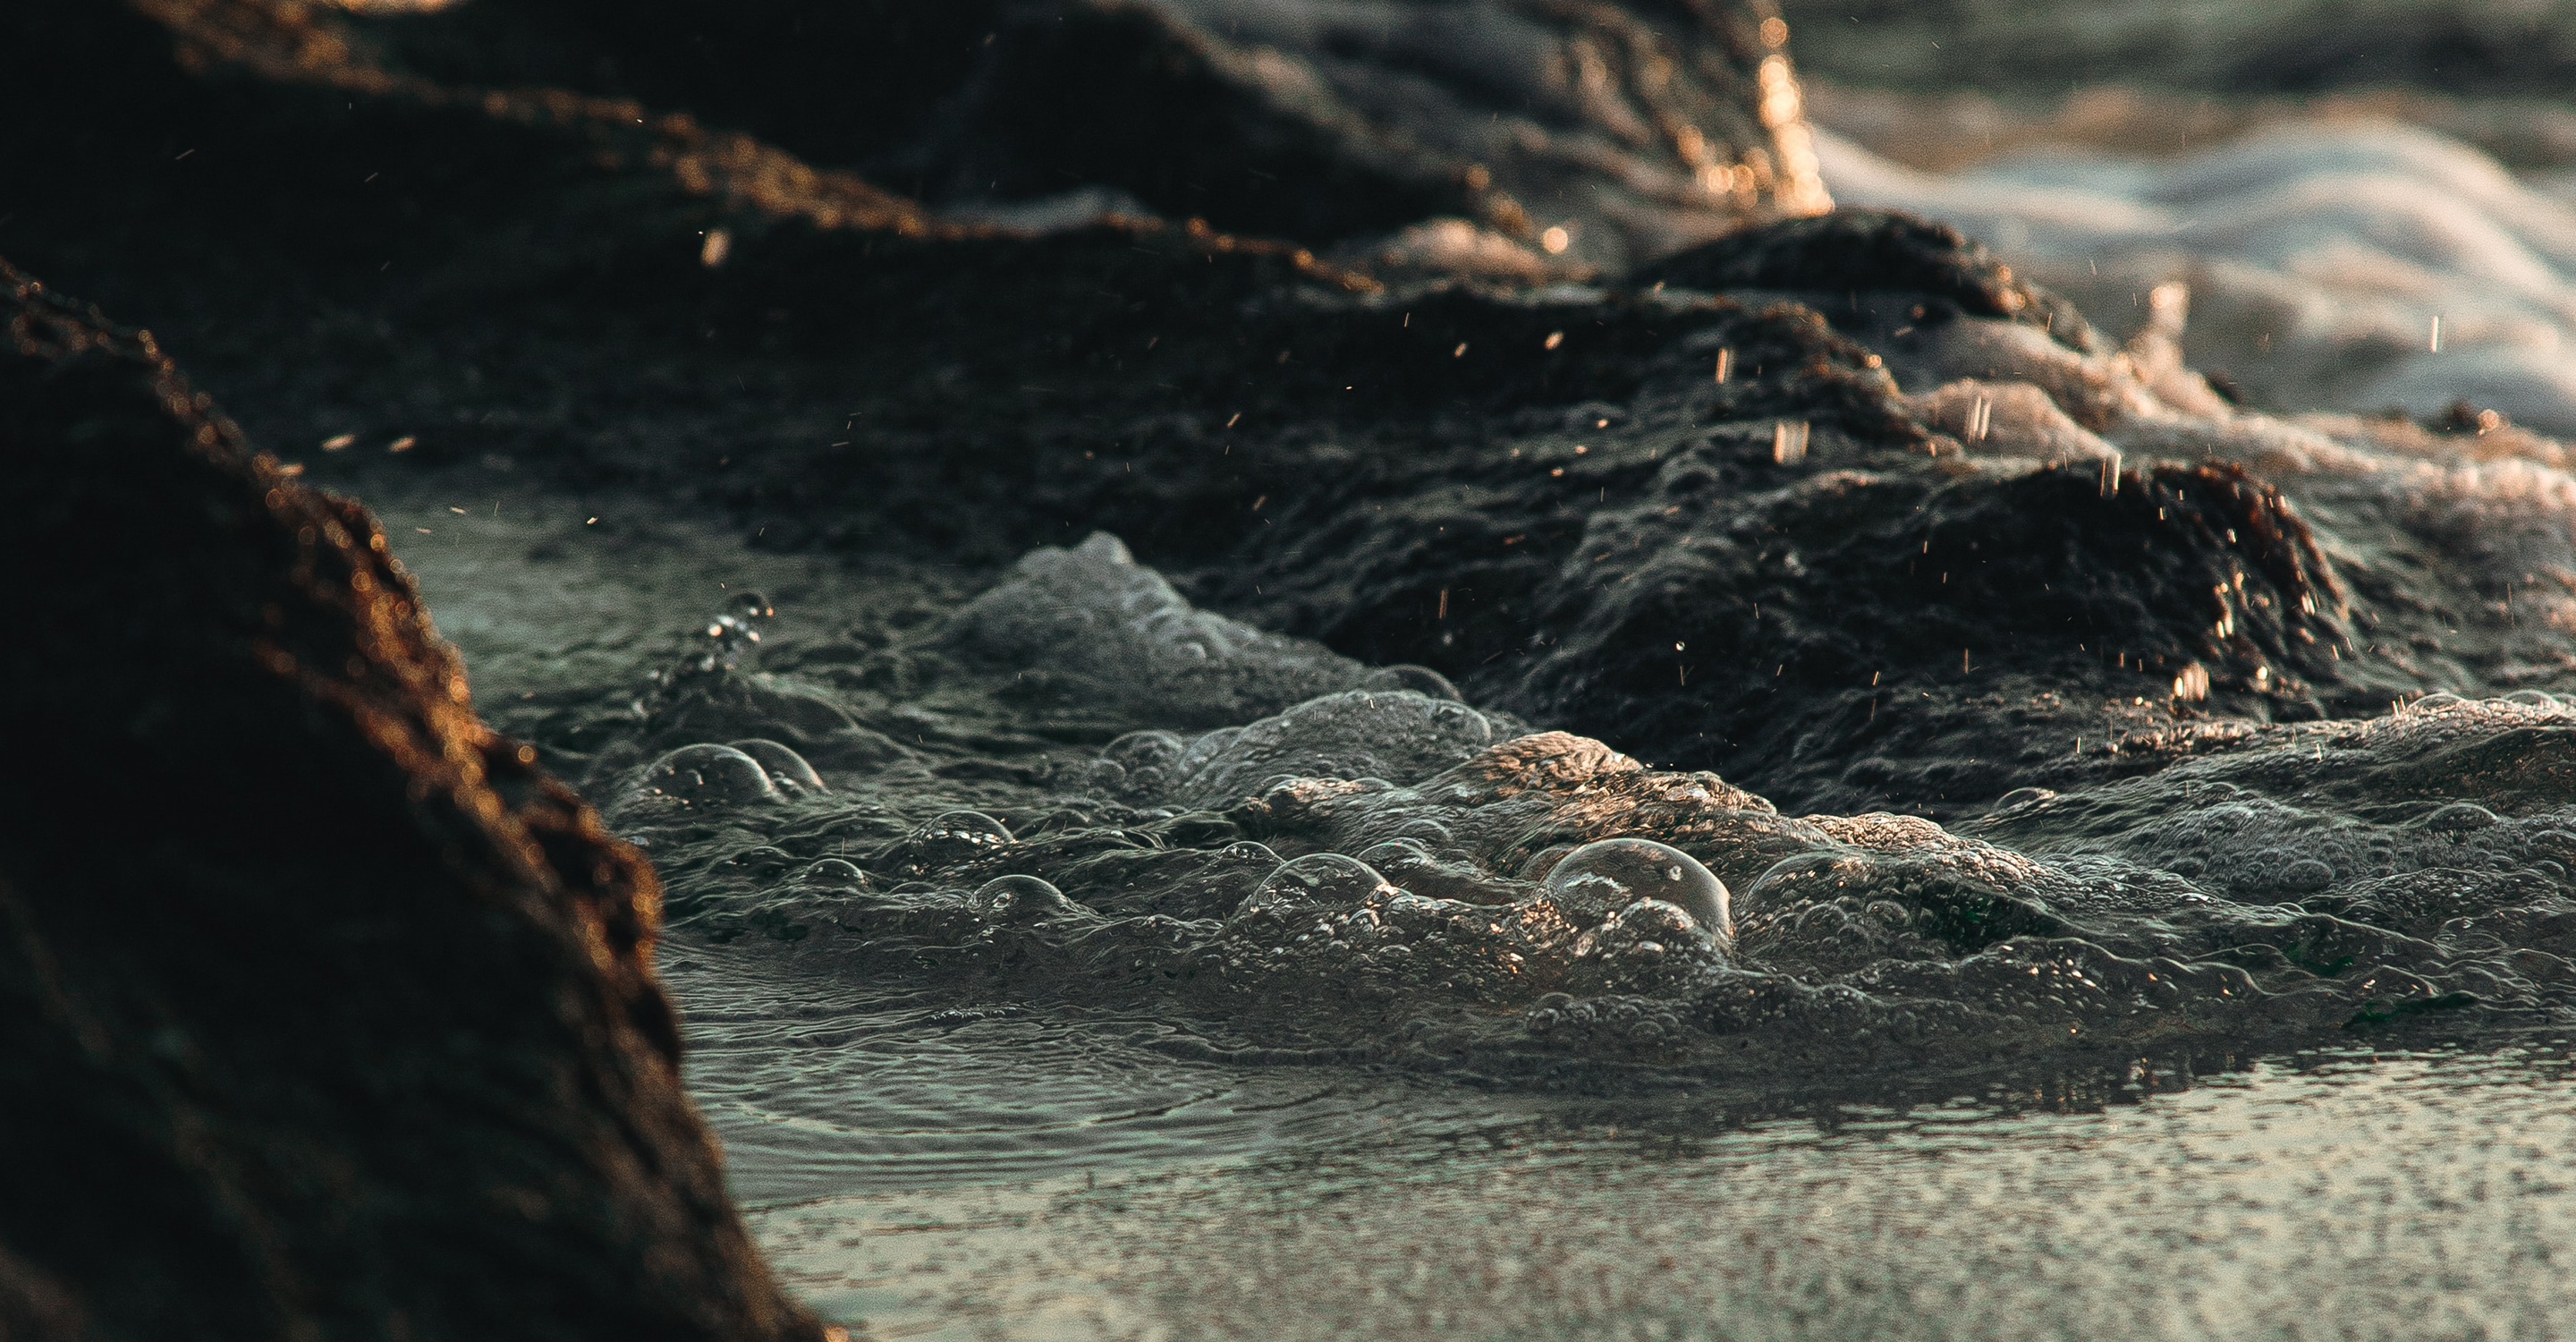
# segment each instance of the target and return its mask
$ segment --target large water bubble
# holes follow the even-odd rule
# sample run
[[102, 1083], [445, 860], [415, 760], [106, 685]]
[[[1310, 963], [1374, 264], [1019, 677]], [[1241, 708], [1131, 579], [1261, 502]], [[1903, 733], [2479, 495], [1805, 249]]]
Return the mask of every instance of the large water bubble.
[[1395, 895], [1397, 891], [1377, 870], [1351, 857], [1318, 852], [1283, 864], [1246, 898], [1237, 916], [1293, 912], [1315, 909], [1346, 909]]
[[1434, 669], [1414, 664], [1399, 663], [1386, 666], [1373, 673], [1361, 688], [1389, 688], [1412, 691], [1430, 698], [1464, 702], [1464, 697], [1452, 681]]
[[983, 812], [962, 809], [944, 812], [920, 826], [875, 857], [870, 866], [916, 879], [944, 869], [967, 865], [993, 855], [1015, 842], [1012, 832], [1002, 822]]
[[1640, 838], [1617, 838], [1588, 843], [1568, 853], [1548, 876], [1545, 886], [1551, 899], [1572, 917], [1604, 917], [1640, 900], [1657, 900], [1680, 909], [1722, 942], [1733, 938], [1729, 891], [1722, 881], [1698, 860], [1670, 845]]
[[757, 738], [733, 742], [731, 746], [758, 761], [777, 786], [790, 793], [823, 794], [830, 790], [812, 764], [792, 748], [772, 740]]
[[673, 750], [656, 761], [645, 773], [642, 789], [646, 795], [663, 797], [690, 805], [736, 805], [776, 797], [777, 790], [767, 769], [754, 757], [729, 745], [697, 744]]
[[1423, 839], [1408, 834], [1366, 846], [1357, 853], [1358, 860], [1383, 874], [1391, 883], [1416, 894], [1477, 904], [1508, 903], [1517, 893], [1470, 864], [1438, 857]]
[[1575, 964], [1569, 985], [1596, 991], [1635, 990], [1648, 987], [1669, 988], [1689, 977], [1695, 967], [1722, 967], [1726, 961], [1701, 936], [1709, 926], [1679, 906], [1657, 899], [1638, 900], [1611, 914], [1601, 925], [1582, 934], [1573, 945]]
[[1004, 845], [1014, 841], [1013, 833], [1003, 822], [983, 812], [966, 809], [959, 809], [941, 813], [923, 826], [919, 832], [921, 836], [933, 839], [957, 840], [978, 844]]
[[1085, 910], [1045, 879], [1027, 875], [1006, 875], [985, 883], [968, 896], [968, 908], [982, 917], [1000, 923], [1031, 923], [1078, 915]]
[[866, 874], [855, 864], [840, 858], [824, 858], [814, 862], [801, 873], [799, 879], [802, 884], [819, 889], [854, 890], [864, 889], [867, 884]]

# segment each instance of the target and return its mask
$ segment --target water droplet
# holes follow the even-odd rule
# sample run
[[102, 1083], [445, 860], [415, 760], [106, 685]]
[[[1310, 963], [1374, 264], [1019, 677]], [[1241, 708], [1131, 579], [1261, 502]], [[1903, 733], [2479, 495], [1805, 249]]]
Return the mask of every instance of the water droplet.
[[776, 612], [759, 593], [745, 591], [730, 595], [722, 608], [699, 630], [703, 644], [684, 658], [678, 670], [682, 673], [705, 673], [733, 667], [741, 656], [761, 641], [763, 628]]

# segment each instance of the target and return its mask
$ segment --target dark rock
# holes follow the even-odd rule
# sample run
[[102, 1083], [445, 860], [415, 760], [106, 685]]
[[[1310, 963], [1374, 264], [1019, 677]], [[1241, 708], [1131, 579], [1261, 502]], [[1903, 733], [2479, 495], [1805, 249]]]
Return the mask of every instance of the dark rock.
[[[544, 0], [518, 5], [470, 4], [358, 25], [395, 67], [459, 85], [552, 85], [684, 111], [944, 205], [989, 208], [1050, 199], [1079, 216], [1115, 206], [1319, 245], [1393, 231], [1433, 216], [1467, 217], [1534, 246], [1553, 240], [1569, 262], [1617, 266], [1705, 237], [1714, 218], [1812, 212], [1825, 204], [1787, 62], [1767, 5], [1564, 5], [1495, 0], [1461, 4], [1421, 0], [1051, 0], [935, 6], [662, 0], [644, 6]], [[1061, 212], [1005, 210], [1007, 217], [1041, 221]]]
[[1631, 274], [1631, 283], [1662, 283], [1713, 292], [1746, 289], [1804, 291], [1836, 296], [1855, 291], [1911, 293], [1936, 301], [1943, 317], [1961, 313], [2037, 325], [2070, 347], [2084, 353], [2107, 353], [2112, 347], [2068, 301], [2017, 278], [1983, 246], [1948, 225], [1877, 210], [1846, 210], [1827, 215], [1748, 229], [1646, 265]]
[[1023, 8], [1008, 17], [990, 54], [914, 156], [929, 196], [963, 200], [1022, 200], [1052, 196], [1081, 185], [1107, 185], [1133, 194], [1146, 209], [1176, 217], [1201, 217], [1221, 227], [1321, 242], [1393, 229], [1426, 216], [1476, 213], [1478, 192], [1463, 168], [1382, 135], [1346, 110], [1298, 106], [1297, 89], [1267, 87], [1245, 54], [1152, 4], [1110, 1]]
[[649, 965], [660, 891], [651, 870], [522, 747], [476, 721], [461, 668], [363, 507], [302, 486], [183, 380], [149, 335], [118, 329], [0, 264], [0, 396], [16, 500], [1, 723], [22, 778], [0, 818], [0, 1118], [0, 1331], [11, 1337], [283, 1336], [789, 1338], [822, 1332], [767, 1276], [724, 1192], [720, 1154], [679, 1084], [676, 1022]]
[[[0, 240], [153, 322], [266, 441], [310, 444], [354, 432], [366, 447], [312, 458], [350, 488], [428, 466], [469, 473], [483, 453], [527, 463], [517, 480], [570, 491], [629, 490], [736, 520], [764, 546], [921, 555], [976, 570], [1109, 530], [1200, 605], [1370, 661], [1427, 665], [1475, 701], [1602, 736], [1657, 763], [1714, 769], [1791, 807], [1979, 809], [2009, 789], [2145, 770], [2273, 720], [2363, 710], [2436, 685], [2483, 693], [2563, 662], [2563, 636], [2498, 604], [2434, 551], [2479, 543], [2429, 534], [2332, 569], [2305, 538], [2302, 509], [2345, 526], [2313, 476], [2296, 497], [2204, 460], [2247, 459], [2242, 443], [2166, 434], [2105, 458], [1961, 451], [1980, 387], [2018, 386], [2075, 434], [2113, 433], [2152, 358], [2113, 352], [2065, 308], [1944, 227], [1868, 212], [1742, 228], [1601, 288], [1385, 282], [1286, 244], [1144, 219], [1025, 236], [958, 225], [857, 178], [684, 118], [560, 90], [478, 94], [380, 64], [309, 14], [283, 30], [209, 16], [284, 12], [251, 0], [156, 0], [199, 57], [199, 76], [156, 61], [169, 38], [87, 6], [94, 66], [19, 62], [54, 85], [0, 83], [21, 124], [41, 122], [84, 67], [108, 107], [75, 152], [35, 136], [0, 142], [0, 182], [88, 181], [57, 196], [0, 199]], [[773, 735], [827, 770], [897, 748], [823, 714], [775, 732], [734, 714], [748, 696], [710, 691], [689, 706], [710, 742]], [[1119, 19], [1216, 53], [1176, 4]], [[1334, 148], [1331, 173], [1379, 161]]]
[[884, 0], [529, 0], [496, 4], [477, 1], [421, 12], [395, 12], [339, 21], [399, 70], [451, 85], [558, 88], [641, 103], [753, 134], [814, 162], [866, 164], [919, 135], [934, 109], [966, 82], [1008, 7], [999, 0], [957, 0], [927, 5]]
[[[1672, 487], [1647, 491], [1625, 527], [1596, 531], [1598, 559], [1537, 594], [1537, 623], [1550, 634], [1493, 693], [1524, 716], [1615, 739], [1658, 761], [1727, 758], [1729, 773], [1759, 777], [1803, 806], [1846, 811], [1872, 810], [1893, 795], [1952, 794], [1965, 780], [1896, 785], [1867, 775], [1818, 778], [1877, 756], [1878, 716], [1932, 685], [1946, 694], [2012, 677], [2072, 687], [2094, 679], [2105, 662], [2182, 682], [2163, 692], [2189, 701], [2260, 688], [2286, 717], [2311, 680], [2335, 676], [2328, 648], [2349, 645], [2334, 580], [2306, 529], [2270, 490], [2234, 467], [2167, 467], [2120, 475], [2114, 491], [2093, 471], [2053, 467], [2019, 477], [1816, 479], [1779, 491], [1750, 525], [1693, 544], [1681, 515], [1664, 521]], [[2010, 728], [1989, 720], [1983, 746], [1921, 753], [1952, 761], [1982, 758], [1998, 784], [2028, 772]]]

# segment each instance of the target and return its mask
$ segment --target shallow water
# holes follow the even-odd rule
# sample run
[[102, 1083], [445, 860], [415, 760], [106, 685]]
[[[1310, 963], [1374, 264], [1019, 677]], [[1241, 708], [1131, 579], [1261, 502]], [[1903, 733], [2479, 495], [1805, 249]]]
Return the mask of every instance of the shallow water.
[[1686, 1113], [1496, 1115], [1482, 1127], [1388, 1120], [1382, 1132], [1318, 1138], [1250, 1158], [904, 1191], [879, 1189], [755, 1209], [754, 1224], [790, 1282], [829, 1313], [869, 1319], [878, 1336], [1271, 1337], [1412, 1336], [1671, 1338], [2543, 1338], [2557, 1336], [2571, 1298], [2562, 1261], [2576, 1209], [2554, 1159], [2576, 1133], [2560, 1058], [2541, 1051], [2389, 1054], [2347, 1050], [2265, 1060], [2177, 1093], [2075, 1113], [2017, 1111], [1980, 1101], [1711, 1128]]
[[[689, 1082], [728, 1143], [734, 1189], [789, 1282], [822, 1310], [875, 1336], [1415, 1336], [1429, 1329], [1479, 1337], [2547, 1337], [2576, 1298], [2553, 1261], [2572, 1226], [2558, 1158], [2575, 1136], [2560, 1027], [2546, 1018], [2434, 1018], [2471, 1044], [2379, 1027], [2246, 1052], [2222, 1039], [2164, 1041], [2069, 1059], [2004, 1040], [1951, 1068], [1686, 1076], [1590, 1099], [1544, 1072], [1516, 1081], [1319, 1050], [1228, 1054], [1280, 1023], [1068, 988], [1045, 970], [911, 968], [708, 922], [689, 905], [745, 888], [662, 854], [678, 915], [660, 961], [689, 1023]], [[764, 555], [723, 531], [616, 501], [548, 500], [457, 485], [371, 496], [497, 723], [545, 743], [559, 769], [611, 776], [674, 659], [706, 658], [701, 621], [754, 587], [780, 612], [756, 653], [819, 686], [824, 669], [934, 629], [1002, 575]], [[1010, 764], [1094, 750], [1127, 721], [1077, 694], [1038, 694], [1001, 708], [970, 686], [925, 682], [871, 704], [855, 674], [836, 691], [917, 810], [1026, 795]], [[2111, 802], [2028, 799], [1995, 817], [1996, 833], [2077, 844]], [[2223, 866], [2242, 824], [2182, 841]], [[871, 844], [909, 823], [890, 815], [866, 827]], [[847, 801], [855, 774], [825, 765]]]
[[2002, 1062], [2098, 1069], [2104, 1050], [2207, 1049], [2439, 1015], [2470, 1029], [2561, 1021], [2576, 1009], [2570, 862], [2576, 860], [2576, 708], [2538, 689], [2480, 703], [2433, 695], [2379, 716], [2270, 728], [2242, 722], [2220, 749], [2143, 776], [2016, 792], [1940, 824], [1900, 813], [1790, 816], [1712, 772], [1650, 768], [1595, 741], [1470, 706], [1434, 671], [1364, 665], [1194, 607], [1110, 537], [1034, 551], [953, 612], [900, 629], [824, 591], [800, 623], [842, 627], [827, 637], [785, 635], [770, 600], [736, 591], [637, 692], [608, 687], [565, 736], [596, 747], [583, 770], [610, 823], [656, 857], [673, 932], [712, 945], [775, 946], [808, 974], [896, 987], [953, 1005], [1140, 1014], [1179, 1029], [1156, 1047], [1203, 1058], [1375, 1062], [1548, 1090], [1720, 1083], [1794, 1092], [1840, 1071], [1964, 1078]]

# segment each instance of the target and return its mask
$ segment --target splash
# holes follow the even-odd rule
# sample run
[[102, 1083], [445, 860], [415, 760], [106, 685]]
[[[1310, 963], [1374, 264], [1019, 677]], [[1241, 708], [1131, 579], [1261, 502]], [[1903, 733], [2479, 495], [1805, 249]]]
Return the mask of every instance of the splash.
[[[2464, 1021], [2560, 1019], [2576, 1007], [2576, 707], [2539, 691], [2479, 702], [2434, 695], [2380, 718], [2273, 727], [2151, 775], [2064, 791], [2024, 789], [1953, 827], [1892, 813], [1791, 816], [1711, 772], [1653, 769], [1600, 743], [1408, 687], [1333, 689], [1238, 724], [1194, 731], [1175, 725], [1257, 687], [1376, 674], [1304, 644], [1201, 613], [1104, 537], [1071, 551], [1040, 552], [904, 654], [1001, 698], [1031, 669], [1150, 671], [1155, 693], [1112, 695], [1132, 728], [1089, 747], [1035, 746], [981, 769], [816, 768], [774, 738], [683, 743], [705, 700], [755, 707], [783, 681], [737, 665], [648, 712], [635, 738], [664, 748], [610, 783], [615, 821], [658, 855], [682, 936], [790, 941], [839, 973], [916, 978], [944, 994], [1153, 1009], [1256, 1057], [1316, 1053], [1530, 1077], [1609, 1067], [1649, 1075], [1814, 1075], [1820, 1068], [1970, 1067], [2082, 1049], [2136, 1050], [2188, 1041], [2284, 1041], [2436, 1012]], [[1090, 569], [1113, 581], [1046, 584]]]

